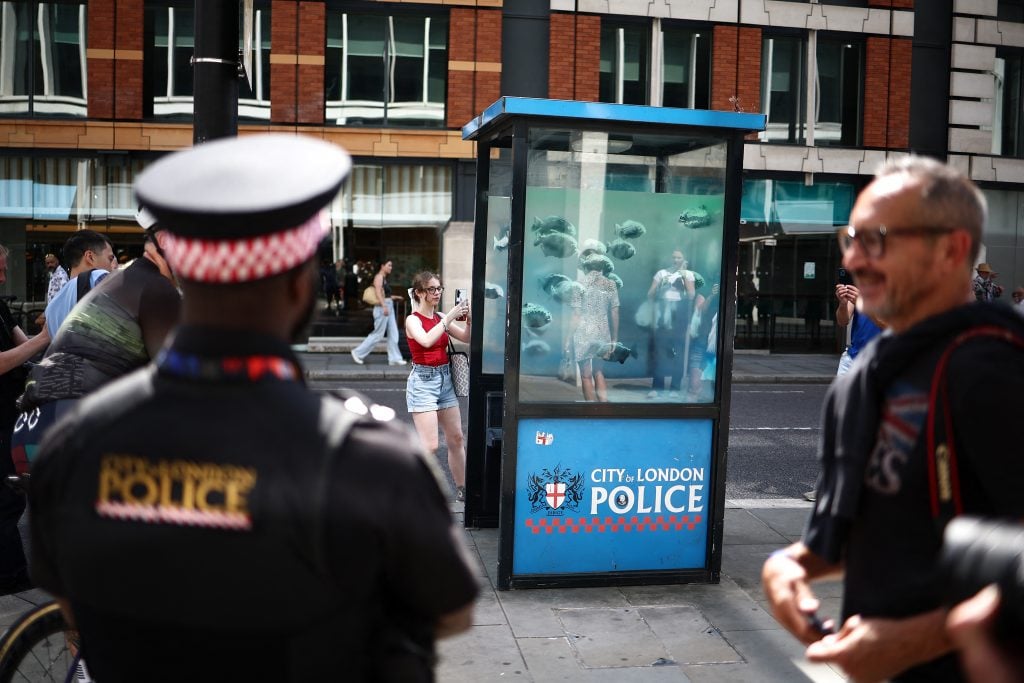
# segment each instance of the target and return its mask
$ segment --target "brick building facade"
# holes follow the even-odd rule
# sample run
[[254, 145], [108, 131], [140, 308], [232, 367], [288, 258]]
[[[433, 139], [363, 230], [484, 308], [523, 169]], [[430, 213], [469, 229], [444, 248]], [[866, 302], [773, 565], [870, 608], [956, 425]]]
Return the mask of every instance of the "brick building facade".
[[[1001, 228], [986, 253], [1010, 286], [1024, 281], [1024, 263], [1013, 246], [1024, 219], [1017, 187], [1024, 182], [1024, 126], [1013, 123], [1019, 104], [990, 74], [1014, 77], [1024, 49], [1024, 17], [1015, 16], [1020, 3], [997, 0], [946, 0], [925, 10], [910, 0], [838, 0], [834, 3], [781, 0], [670, 0], [610, 3], [604, 0], [549, 0], [532, 26], [530, 44], [505, 46], [508, 26], [531, 0], [372, 1], [256, 0], [255, 56], [258, 74], [240, 119], [239, 132], [284, 131], [313, 135], [342, 145], [356, 157], [357, 174], [331, 211], [337, 225], [332, 255], [371, 260], [385, 253], [425, 254], [414, 266], [441, 268], [452, 285], [469, 280], [463, 246], [471, 239], [474, 146], [461, 140], [460, 127], [503, 94], [591, 101], [622, 101], [767, 113], [769, 130], [748, 137], [745, 152], [741, 267], [754, 274], [772, 316], [800, 320], [813, 302], [831, 316], [831, 275], [805, 281], [804, 263], [816, 263], [816, 273], [833, 273], [838, 258], [831, 234], [878, 162], [914, 148], [947, 155], [990, 192]], [[0, 238], [30, 255], [23, 269], [13, 264], [9, 290], [31, 300], [39, 288], [41, 254], [82, 226], [118, 232], [132, 244], [130, 185], [133, 175], [159, 154], [191, 144], [189, 59], [191, 4], [167, 0], [93, 0], [87, 3], [5, 2], [1, 21], [31, 30], [45, 14], [55, 27], [52, 45], [43, 36], [15, 46], [30, 64], [51, 49], [51, 66], [0, 86]], [[945, 98], [948, 111], [916, 109], [912, 94], [942, 72], [930, 94]], [[948, 61], [915, 34], [944, 29], [949, 35]], [[536, 88], [519, 70], [525, 62], [536, 72]], [[528, 83], [504, 93], [502, 83]], [[381, 58], [390, 68], [376, 74]]]

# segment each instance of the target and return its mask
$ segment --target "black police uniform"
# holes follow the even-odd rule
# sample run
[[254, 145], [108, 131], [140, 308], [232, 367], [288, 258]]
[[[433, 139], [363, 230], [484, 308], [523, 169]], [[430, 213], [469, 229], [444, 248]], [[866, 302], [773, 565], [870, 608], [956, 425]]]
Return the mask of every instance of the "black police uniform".
[[[393, 412], [355, 396], [344, 401], [307, 390], [288, 346], [274, 338], [182, 327], [159, 362], [91, 395], [47, 436], [33, 470], [32, 521], [37, 585], [68, 598], [82, 637], [84, 657], [97, 681], [374, 680], [383, 673], [395, 680], [429, 680], [434, 626], [439, 616], [467, 605], [477, 593], [474, 575], [464, 555], [433, 465], [410, 431], [389, 421]], [[349, 420], [353, 425], [341, 443], [331, 445], [330, 431]]]
[[[7, 487], [3, 482], [6, 477], [15, 473], [13, 461], [8, 456], [12, 429], [18, 414], [15, 401], [24, 389], [26, 374], [20, 365], [0, 375], [0, 479], [0, 550], [0, 595], [24, 589], [29, 586], [26, 563], [18, 523], [25, 506], [24, 496]], [[18, 325], [5, 302], [0, 301], [0, 351], [7, 351], [17, 346], [14, 335]]]

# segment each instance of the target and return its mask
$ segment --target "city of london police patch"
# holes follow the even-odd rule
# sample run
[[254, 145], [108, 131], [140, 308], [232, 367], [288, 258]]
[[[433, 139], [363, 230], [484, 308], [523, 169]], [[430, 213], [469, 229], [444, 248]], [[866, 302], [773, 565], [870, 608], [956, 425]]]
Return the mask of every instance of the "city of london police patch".
[[528, 477], [528, 497], [532, 513], [545, 512], [551, 516], [560, 515], [567, 511], [577, 512], [584, 493], [583, 478], [581, 474], [574, 474], [569, 468], [563, 468], [559, 465], [552, 469], [543, 468], [539, 474], [531, 473]]

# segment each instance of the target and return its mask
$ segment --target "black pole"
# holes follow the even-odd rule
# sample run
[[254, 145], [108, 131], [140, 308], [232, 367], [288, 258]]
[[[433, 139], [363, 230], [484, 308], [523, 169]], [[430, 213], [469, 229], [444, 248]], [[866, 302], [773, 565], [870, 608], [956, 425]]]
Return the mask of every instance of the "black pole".
[[195, 0], [195, 44], [193, 61], [194, 75], [194, 126], [193, 143], [198, 144], [209, 140], [237, 136], [238, 87], [238, 3], [221, 0]]
[[954, 0], [930, 0], [924, 9], [925, 3], [919, 3], [914, 12], [914, 36], [912, 45], [910, 118], [909, 141], [911, 150], [919, 154], [930, 156], [945, 162], [948, 152], [949, 118], [949, 91]]
[[548, 97], [549, 38], [550, 24], [550, 0], [505, 0], [503, 4], [502, 45], [502, 64], [516, 64], [516, 69], [502, 69], [500, 95], [544, 98]]

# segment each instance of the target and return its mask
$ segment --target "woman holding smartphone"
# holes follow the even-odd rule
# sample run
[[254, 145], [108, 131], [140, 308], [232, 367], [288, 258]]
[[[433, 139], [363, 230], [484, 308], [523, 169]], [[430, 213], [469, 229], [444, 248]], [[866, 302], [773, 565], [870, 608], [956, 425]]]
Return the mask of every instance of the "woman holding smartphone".
[[417, 432], [428, 451], [436, 455], [439, 444], [439, 425], [444, 434], [448, 452], [448, 463], [456, 489], [456, 500], [463, 502], [465, 497], [465, 440], [462, 432], [461, 415], [449, 368], [447, 350], [449, 336], [466, 343], [470, 342], [469, 300], [460, 301], [444, 316], [437, 312], [444, 289], [437, 275], [431, 272], [421, 272], [415, 276], [412, 284], [413, 310], [406, 320], [405, 327], [413, 364], [407, 383], [407, 405]]

